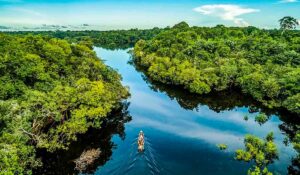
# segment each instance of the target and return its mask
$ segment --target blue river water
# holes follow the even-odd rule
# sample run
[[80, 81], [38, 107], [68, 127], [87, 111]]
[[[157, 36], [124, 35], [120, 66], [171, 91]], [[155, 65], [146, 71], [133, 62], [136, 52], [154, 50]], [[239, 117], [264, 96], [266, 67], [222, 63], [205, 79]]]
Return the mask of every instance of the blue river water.
[[[145, 175], [149, 174], [178, 175], [197, 175], [201, 174], [210, 175], [216, 175], [223, 174], [234, 175], [247, 174], [247, 171], [251, 164], [235, 160], [234, 157], [235, 150], [244, 147], [243, 141], [245, 134], [252, 134], [263, 138], [270, 132], [274, 133], [275, 139], [279, 152], [279, 159], [274, 162], [269, 168], [275, 174], [287, 174], [287, 168], [291, 163], [291, 159], [296, 154], [291, 145], [286, 146], [284, 143], [285, 133], [278, 127], [284, 123], [275, 115], [271, 115], [269, 119], [266, 123], [261, 125], [255, 122], [254, 118], [257, 112], [252, 112], [248, 106], [242, 104], [237, 106], [220, 108], [213, 107], [214, 100], [203, 99], [199, 104], [189, 104], [189, 97], [191, 102], [197, 98], [193, 95], [187, 96], [183, 89], [180, 96], [161, 88], [155, 88], [150, 81], [147, 80], [143, 73], [139, 71], [130, 63], [130, 55], [127, 50], [107, 50], [100, 48], [95, 48], [97, 55], [104, 60], [106, 64], [117, 70], [123, 76], [123, 84], [130, 88], [131, 97], [127, 100], [130, 104], [128, 110], [132, 117], [131, 121], [125, 124], [125, 136], [122, 140], [118, 135], [114, 135], [111, 140], [114, 145], [111, 156], [105, 164], [98, 167], [94, 173], [97, 175]], [[139, 153], [137, 149], [137, 137], [140, 130], [144, 131], [146, 140], [144, 153]], [[228, 149], [224, 151], [219, 150], [216, 145], [221, 143], [228, 144]], [[248, 121], [244, 120], [245, 115], [249, 116]], [[232, 100], [229, 96], [225, 101]]]

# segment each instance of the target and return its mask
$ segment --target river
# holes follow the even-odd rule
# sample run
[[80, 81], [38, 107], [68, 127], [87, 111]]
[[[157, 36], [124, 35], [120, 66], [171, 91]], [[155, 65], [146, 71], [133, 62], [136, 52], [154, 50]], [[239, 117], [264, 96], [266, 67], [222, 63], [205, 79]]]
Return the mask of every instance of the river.
[[[250, 164], [238, 162], [234, 158], [234, 151], [239, 148], [243, 148], [243, 139], [246, 134], [253, 134], [260, 137], [265, 137], [270, 131], [274, 132], [275, 140], [279, 150], [279, 160], [275, 162], [270, 169], [281, 174], [286, 174], [287, 168], [291, 163], [291, 158], [295, 153], [291, 146], [284, 146], [283, 141], [285, 136], [279, 128], [282, 123], [277, 116], [272, 115], [267, 123], [260, 125], [254, 121], [254, 117], [257, 113], [249, 113], [249, 107], [234, 107], [229, 110], [214, 111], [206, 105], [196, 105], [190, 108], [179, 104], [175, 96], [171, 97], [166, 92], [153, 89], [151, 84], [145, 80], [144, 75], [136, 70], [131, 64], [128, 64], [130, 57], [126, 50], [109, 51], [99, 48], [94, 49], [100, 58], [105, 59], [105, 63], [117, 70], [123, 76], [123, 84], [130, 87], [131, 98], [129, 99], [130, 105], [128, 109], [133, 120], [127, 124], [125, 128], [126, 137], [123, 141], [117, 136], [111, 138], [116, 145], [111, 158], [104, 166], [98, 168], [95, 174], [173, 174], [171, 175], [194, 174], [228, 174], [232, 175], [237, 174], [245, 174]], [[146, 149], [144, 154], [138, 154], [136, 143], [137, 135], [140, 130], [144, 131], [146, 138]], [[219, 150], [215, 145], [221, 143], [228, 144], [228, 149], [224, 152]], [[249, 121], [244, 120], [245, 115], [249, 115]]]
[[[123, 84], [129, 87], [131, 95], [126, 110], [130, 119], [122, 120], [114, 120], [113, 124], [107, 130], [99, 132], [97, 137], [97, 131], [92, 131], [92, 135], [76, 142], [66, 155], [82, 151], [77, 148], [83, 145], [99, 145], [103, 151], [104, 157], [96, 164], [92, 173], [99, 175], [145, 175], [149, 174], [176, 175], [197, 175], [201, 174], [210, 175], [237, 175], [246, 174], [251, 164], [234, 160], [235, 150], [244, 147], [243, 139], [246, 134], [252, 134], [263, 138], [270, 132], [274, 133], [275, 139], [279, 152], [279, 159], [269, 166], [269, 170], [278, 174], [287, 174], [287, 169], [296, 153], [290, 144], [284, 144], [286, 133], [285, 128], [290, 128], [290, 124], [281, 121], [276, 113], [268, 112], [270, 119], [264, 124], [259, 124], [253, 120], [260, 108], [252, 101], [238, 93], [223, 93], [207, 96], [200, 96], [188, 93], [178, 88], [172, 88], [152, 82], [140, 71], [129, 63], [131, 59], [128, 50], [107, 50], [100, 48], [94, 48], [97, 54], [105, 63], [118, 71], [123, 77]], [[146, 140], [144, 153], [138, 153], [137, 148], [137, 138], [140, 130], [144, 131]], [[75, 168], [69, 162], [68, 169], [65, 159], [57, 159], [50, 164], [61, 164], [57, 167], [71, 171]], [[216, 145], [221, 143], [229, 145], [227, 150], [221, 151]], [[249, 116], [249, 120], [244, 120], [245, 115]]]

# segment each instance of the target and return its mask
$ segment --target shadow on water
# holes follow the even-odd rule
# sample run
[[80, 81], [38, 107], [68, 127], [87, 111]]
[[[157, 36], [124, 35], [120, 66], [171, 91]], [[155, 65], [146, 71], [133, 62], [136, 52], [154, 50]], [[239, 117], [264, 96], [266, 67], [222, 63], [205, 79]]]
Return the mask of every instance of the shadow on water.
[[[210, 109], [218, 113], [225, 111], [233, 110], [240, 107], [245, 107], [249, 109], [249, 113], [254, 113], [261, 112], [267, 115], [269, 119], [274, 115], [278, 116], [283, 123], [278, 126], [279, 128], [287, 138], [286, 142], [284, 143], [287, 147], [290, 143], [291, 144], [296, 134], [300, 129], [300, 123], [299, 116], [291, 113], [284, 109], [270, 109], [265, 107], [259, 102], [255, 100], [250, 96], [241, 92], [241, 90], [233, 88], [229, 90], [217, 92], [212, 92], [208, 94], [201, 95], [188, 92], [181, 87], [180, 86], [168, 85], [155, 81], [148, 77], [144, 68], [138, 65], [131, 59], [128, 63], [135, 67], [136, 71], [140, 72], [143, 79], [153, 91], [158, 92], [164, 93], [172, 100], [176, 100], [179, 105], [183, 108], [187, 110], [194, 110], [198, 111], [199, 106], [206, 106]], [[293, 175], [300, 174], [300, 163], [298, 157], [292, 157], [291, 164], [288, 168], [288, 174]]]
[[106, 118], [101, 127], [101, 129], [89, 129], [87, 133], [78, 136], [77, 141], [71, 144], [68, 150], [63, 151], [59, 151], [52, 153], [47, 152], [47, 151], [42, 149], [37, 151], [37, 156], [42, 158], [43, 167], [34, 171], [34, 174], [39, 175], [46, 174], [61, 175], [65, 175], [78, 174], [79, 172], [75, 170], [75, 165], [74, 160], [80, 156], [82, 152], [87, 150], [100, 148], [101, 152], [100, 157], [90, 166], [87, 169], [84, 173], [93, 173], [97, 167], [105, 164], [111, 157], [113, 149], [117, 146], [111, 140], [113, 136], [117, 134], [122, 140], [125, 139], [125, 128], [124, 124], [132, 120], [127, 109], [128, 109], [129, 103], [127, 102], [122, 103], [120, 108], [115, 110]]

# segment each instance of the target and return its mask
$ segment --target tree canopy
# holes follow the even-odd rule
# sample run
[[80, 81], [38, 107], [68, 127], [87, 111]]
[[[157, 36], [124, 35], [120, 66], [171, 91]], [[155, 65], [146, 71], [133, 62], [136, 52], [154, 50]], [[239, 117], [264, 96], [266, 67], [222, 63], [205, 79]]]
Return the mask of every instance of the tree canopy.
[[114, 70], [103, 63], [96, 55], [89, 43], [85, 42], [73, 43], [71, 44], [65, 40], [47, 37], [29, 35], [23, 36], [19, 36], [0, 34], [0, 131], [0, 174], [31, 174], [31, 170], [41, 164], [39, 159], [35, 158], [35, 148], [44, 148], [50, 151], [55, 151], [59, 149], [68, 149], [69, 144], [77, 139], [77, 134], [84, 133], [91, 127], [98, 128], [107, 115], [115, 108], [117, 108], [121, 100], [127, 98], [129, 94], [127, 88], [123, 87], [121, 83], [121, 76]]
[[281, 29], [286, 30], [288, 30], [295, 29], [298, 24], [299, 26], [299, 24], [298, 20], [290, 16], [286, 16], [284, 17], [279, 20]]
[[240, 161], [242, 161], [249, 162], [254, 161], [254, 166], [248, 170], [248, 175], [272, 175], [272, 173], [266, 168], [269, 164], [273, 163], [274, 159], [278, 159], [278, 152], [277, 147], [274, 141], [273, 133], [272, 132], [268, 134], [264, 140], [252, 135], [246, 135], [244, 140], [245, 148], [244, 150], [240, 149], [236, 150], [236, 156], [235, 158]]
[[206, 27], [190, 27], [183, 22], [168, 30], [163, 31], [151, 40], [141, 40], [134, 46], [134, 61], [145, 69], [147, 74], [154, 80], [164, 83], [183, 87], [191, 92], [201, 94], [206, 94], [213, 91], [221, 91], [233, 88], [241, 89], [246, 94], [248, 94], [268, 108], [284, 108], [293, 113], [300, 114], [300, 31], [287, 31], [286, 35], [282, 36], [280, 30], [262, 30], [251, 26], [243, 28], [235, 27], [227, 27], [220, 25], [212, 28]]
[[80, 41], [83, 42], [92, 42], [96, 46], [97, 46], [109, 49], [124, 49], [128, 48], [133, 47], [136, 42], [141, 39], [146, 40], [151, 39], [162, 31], [167, 29], [154, 28], [152, 29], [147, 29], [141, 30], [137, 29], [123, 30], [101, 31], [44, 31], [26, 31], [6, 32], [10, 34], [22, 36], [29, 34], [47, 36], [53, 38], [65, 39], [71, 42], [76, 42]]

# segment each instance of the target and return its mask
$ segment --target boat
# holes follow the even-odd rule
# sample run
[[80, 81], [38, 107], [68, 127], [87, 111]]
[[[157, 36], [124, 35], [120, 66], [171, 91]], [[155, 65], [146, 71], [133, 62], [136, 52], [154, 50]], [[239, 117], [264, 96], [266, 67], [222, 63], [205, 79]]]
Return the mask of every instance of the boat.
[[144, 146], [145, 140], [144, 139], [144, 135], [143, 131], [141, 131], [139, 132], [138, 141], [138, 150], [139, 152], [143, 152], [144, 150]]

